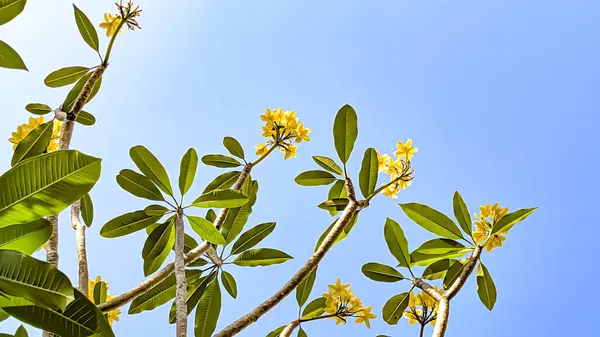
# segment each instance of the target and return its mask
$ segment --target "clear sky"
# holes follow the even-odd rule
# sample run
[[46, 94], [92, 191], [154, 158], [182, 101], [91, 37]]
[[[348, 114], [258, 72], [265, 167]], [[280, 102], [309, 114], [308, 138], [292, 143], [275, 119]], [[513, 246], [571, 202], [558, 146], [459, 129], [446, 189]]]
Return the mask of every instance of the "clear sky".
[[[317, 296], [338, 277], [351, 284], [355, 293], [379, 315], [387, 298], [408, 290], [408, 283], [382, 284], [365, 279], [359, 268], [367, 262], [395, 263], [382, 238], [385, 217], [396, 219], [406, 231], [411, 250], [432, 236], [404, 216], [397, 202], [424, 202], [450, 215], [452, 193], [459, 189], [473, 213], [479, 204], [498, 202], [512, 209], [538, 206], [540, 210], [511, 230], [504, 247], [483, 256], [498, 289], [497, 305], [491, 313], [478, 300], [473, 279], [453, 302], [448, 336], [592, 336], [598, 313], [595, 303], [598, 227], [595, 212], [598, 203], [600, 148], [597, 141], [600, 73], [599, 2], [594, 0], [564, 1], [190, 1], [142, 0], [141, 31], [127, 31], [118, 40], [100, 93], [86, 109], [99, 119], [94, 127], [76, 126], [72, 147], [104, 159], [101, 179], [92, 193], [97, 213], [88, 240], [91, 277], [101, 274], [110, 284], [110, 294], [119, 294], [143, 280], [141, 252], [145, 235], [141, 233], [118, 239], [102, 239], [98, 234], [102, 225], [113, 217], [148, 204], [119, 189], [114, 177], [122, 168], [134, 168], [127, 151], [133, 145], [144, 144], [164, 162], [174, 182], [177, 178], [180, 158], [190, 146], [201, 154], [225, 152], [221, 145], [223, 136], [236, 136], [249, 153], [261, 139], [259, 114], [266, 108], [294, 109], [312, 131], [312, 142], [300, 146], [297, 159], [286, 161], [276, 154], [252, 172], [260, 184], [259, 198], [248, 225], [275, 220], [278, 228], [261, 246], [282, 249], [296, 258], [282, 265], [258, 268], [228, 268], [238, 281], [238, 300], [225, 297], [218, 328], [225, 326], [275, 292], [312, 253], [314, 244], [331, 220], [327, 213], [314, 207], [326, 197], [326, 188], [298, 187], [292, 180], [299, 172], [316, 167], [311, 155], [335, 156], [331, 132], [335, 112], [345, 103], [353, 105], [359, 114], [359, 135], [350, 167], [356, 178], [364, 149], [370, 147], [392, 154], [396, 141], [412, 138], [419, 151], [414, 160], [415, 181], [396, 201], [378, 196], [346, 240], [335, 246], [320, 266], [313, 296]], [[98, 60], [76, 31], [70, 1], [30, 1], [22, 15], [0, 29], [0, 37], [20, 52], [31, 72], [0, 70], [1, 134], [7, 139], [13, 129], [29, 117], [23, 107], [30, 102], [44, 102], [56, 108], [68, 90], [45, 88], [43, 78], [54, 69], [74, 65], [94, 66]], [[419, 330], [404, 320], [392, 327], [379, 318], [370, 330], [352, 323], [342, 327], [329, 320], [305, 325], [308, 336], [417, 336]], [[168, 304], [156, 310], [129, 317], [125, 311], [114, 327], [117, 336], [166, 336], [174, 334], [174, 326], [167, 324]], [[240, 336], [261, 336], [296, 317], [296, 303], [293, 295]], [[61, 218], [60, 267], [76, 280], [74, 233], [65, 217]], [[77, 4], [97, 24], [105, 11], [114, 11], [113, 0], [77, 0]], [[195, 197], [220, 171], [202, 165], [189, 197]], [[7, 141], [0, 148], [1, 169], [7, 170], [12, 149]], [[14, 332], [17, 323], [8, 320], [0, 325], [2, 332]]]

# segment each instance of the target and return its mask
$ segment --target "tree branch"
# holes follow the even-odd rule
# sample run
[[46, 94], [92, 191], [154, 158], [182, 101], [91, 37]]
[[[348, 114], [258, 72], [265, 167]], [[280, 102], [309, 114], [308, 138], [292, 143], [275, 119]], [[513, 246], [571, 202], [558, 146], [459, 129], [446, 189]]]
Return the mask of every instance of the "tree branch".
[[220, 267], [223, 263], [222, 259], [219, 256], [214, 246], [210, 244], [205, 254], [216, 266]]
[[186, 302], [187, 296], [187, 285], [185, 271], [184, 240], [184, 233], [183, 210], [180, 208], [177, 209], [175, 224], [175, 260], [174, 264], [176, 283], [176, 297], [175, 301], [176, 305], [176, 337], [186, 337], [187, 333], [187, 306]]
[[[157, 284], [169, 277], [174, 270], [174, 263], [170, 263], [151, 277], [130, 290], [98, 306], [101, 311], [106, 312], [119, 308], [153, 287]], [[189, 264], [197, 260], [200, 256], [206, 252], [210, 245], [207, 241], [204, 241], [185, 255], [185, 265]], [[242, 186], [248, 177], [253, 166], [250, 162], [244, 166], [244, 168], [236, 182], [232, 187], [233, 190], [240, 190]], [[220, 229], [224, 222], [228, 213], [228, 209], [221, 209], [214, 223], [216, 228]]]
[[71, 208], [71, 220], [73, 228], [76, 232], [76, 242], [78, 261], [78, 272], [79, 290], [86, 296], [89, 292], [89, 276], [86, 247], [86, 226], [81, 223], [80, 218], [80, 201], [76, 201]]
[[282, 331], [279, 335], [279, 337], [290, 337], [292, 334], [295, 328], [299, 326], [299, 320], [294, 320], [287, 326]]
[[232, 336], [238, 333], [248, 326], [255, 322], [261, 317], [278, 304], [298, 286], [319, 263], [335, 242], [346, 227], [352, 220], [358, 208], [358, 204], [354, 199], [354, 190], [351, 181], [347, 177], [346, 185], [350, 201], [340, 217], [314, 254], [308, 260], [292, 277], [282, 288], [273, 295], [251, 311], [217, 333], [214, 337], [227, 337]]
[[441, 300], [442, 296], [438, 291], [426, 282], [419, 278], [417, 278], [413, 280], [413, 284], [417, 287], [421, 289], [437, 301], [439, 302]]

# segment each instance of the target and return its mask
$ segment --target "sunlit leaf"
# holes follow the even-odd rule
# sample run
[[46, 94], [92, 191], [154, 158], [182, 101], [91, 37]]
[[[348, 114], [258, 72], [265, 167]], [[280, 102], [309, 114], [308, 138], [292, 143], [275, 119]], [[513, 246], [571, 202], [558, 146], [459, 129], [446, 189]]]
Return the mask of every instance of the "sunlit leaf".
[[348, 105], [344, 105], [338, 112], [335, 118], [333, 132], [334, 140], [334, 144], [340, 160], [344, 163], [348, 161], [358, 135], [357, 118], [356, 113], [352, 107]]

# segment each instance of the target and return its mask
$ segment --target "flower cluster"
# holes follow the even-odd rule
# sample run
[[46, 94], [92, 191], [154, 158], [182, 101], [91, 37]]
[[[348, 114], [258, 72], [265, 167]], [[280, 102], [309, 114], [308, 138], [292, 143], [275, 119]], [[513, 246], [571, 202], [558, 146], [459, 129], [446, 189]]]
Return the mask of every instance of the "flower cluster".
[[473, 237], [477, 243], [485, 242], [487, 240], [485, 246], [487, 253], [496, 248], [502, 247], [502, 243], [506, 238], [507, 232], [497, 233], [490, 237], [489, 237], [494, 224], [499, 221], [502, 217], [508, 213], [508, 207], [501, 208], [497, 202], [493, 205], [488, 204], [484, 206], [480, 206], [480, 214], [475, 214], [476, 219], [478, 220], [474, 221], [477, 230], [473, 233]]
[[[120, 12], [114, 15], [110, 13], [104, 13], [104, 19], [105, 21], [99, 24], [100, 28], [106, 29], [106, 34], [109, 38], [116, 34], [120, 34], [122, 31], [122, 27], [125, 23], [131, 31], [136, 28], [141, 29], [135, 18], [139, 16], [142, 11], [138, 6], [134, 6], [132, 2], [128, 2], [125, 6], [122, 2], [116, 4], [118, 11]], [[125, 20], [123, 25], [123, 20]]]
[[328, 292], [323, 294], [323, 296], [326, 300], [326, 306], [324, 310], [331, 318], [335, 319], [336, 324], [346, 323], [346, 319], [349, 317], [354, 317], [356, 318], [355, 322], [359, 324], [363, 323], [370, 329], [370, 320], [378, 317], [371, 312], [372, 308], [371, 306], [364, 307], [360, 299], [351, 293], [350, 284], [342, 284], [341, 280], [338, 278], [335, 284], [328, 285]]
[[304, 127], [304, 124], [296, 116], [294, 110], [286, 111], [280, 108], [272, 110], [268, 109], [260, 117], [264, 124], [262, 128], [263, 133], [262, 136], [267, 138], [267, 142], [256, 145], [256, 155], [261, 156], [265, 155], [274, 147], [279, 147], [280, 151], [284, 154], [284, 159], [295, 158], [298, 146], [293, 143], [299, 144], [303, 141], [310, 141], [309, 134], [311, 130]]
[[390, 175], [390, 181], [385, 188], [382, 193], [391, 198], [395, 199], [400, 191], [411, 185], [412, 179], [411, 160], [413, 156], [419, 149], [412, 147], [412, 139], [408, 139], [406, 143], [401, 142], [397, 142], [397, 150], [394, 154], [395, 160], [386, 154], [382, 155], [378, 153], [378, 161], [379, 171]]
[[[8, 138], [9, 142], [13, 143], [13, 150], [16, 149], [17, 145], [33, 130], [39, 126], [44, 123], [44, 116], [37, 117], [39, 118], [30, 117], [28, 123], [24, 124], [18, 126], [16, 131], [11, 133], [11, 138]], [[53, 129], [51, 139], [46, 150], [48, 152], [52, 152], [57, 150], [59, 145], [60, 134], [62, 126], [62, 122], [55, 119], [53, 122]]]
[[[100, 276], [97, 276], [95, 280], [95, 281], [90, 279], [88, 285], [89, 289], [88, 290], [88, 297], [93, 303], [94, 301], [94, 289], [97, 283], [103, 282], [106, 286], [107, 291], [108, 289], [108, 283], [103, 281], [102, 280]], [[111, 311], [105, 314], [105, 315], [110, 326], [112, 326], [112, 322], [115, 321], [119, 321], [119, 317], [117, 316], [121, 313], [120, 309], [116, 309]], [[106, 296], [106, 300], [109, 301], [114, 298], [114, 297], [107, 294]]]
[[[409, 304], [406, 311], [404, 313], [404, 317], [408, 319], [409, 324], [419, 323], [421, 325], [429, 324], [434, 325], [437, 317], [438, 303], [436, 300], [426, 293], [422, 292], [417, 294], [411, 291], [409, 299]], [[433, 288], [441, 294], [443, 294], [443, 290], [438, 289], [434, 286]]]

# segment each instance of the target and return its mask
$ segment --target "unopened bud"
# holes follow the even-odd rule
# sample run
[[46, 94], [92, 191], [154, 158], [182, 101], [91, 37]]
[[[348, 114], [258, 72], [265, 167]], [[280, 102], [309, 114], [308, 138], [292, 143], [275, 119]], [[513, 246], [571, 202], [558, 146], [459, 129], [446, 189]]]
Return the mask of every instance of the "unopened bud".
[[54, 112], [55, 118], [60, 121], [64, 121], [66, 119], [67, 115], [67, 113], [61, 110], [62, 106], [61, 106], [54, 110]]

